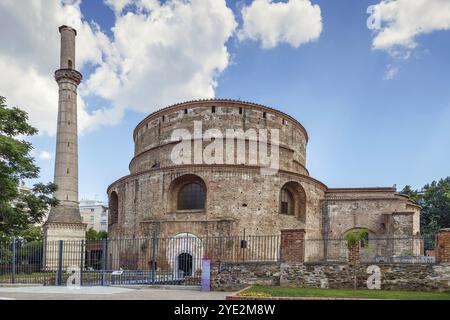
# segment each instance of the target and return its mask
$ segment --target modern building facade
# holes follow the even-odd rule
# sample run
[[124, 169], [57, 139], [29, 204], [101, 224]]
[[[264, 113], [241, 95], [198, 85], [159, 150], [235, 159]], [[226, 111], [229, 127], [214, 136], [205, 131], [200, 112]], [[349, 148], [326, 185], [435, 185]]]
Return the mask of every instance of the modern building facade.
[[80, 211], [82, 222], [86, 224], [88, 230], [92, 229], [96, 231], [103, 231], [108, 232], [108, 208], [103, 202], [96, 200], [81, 200], [79, 204]]

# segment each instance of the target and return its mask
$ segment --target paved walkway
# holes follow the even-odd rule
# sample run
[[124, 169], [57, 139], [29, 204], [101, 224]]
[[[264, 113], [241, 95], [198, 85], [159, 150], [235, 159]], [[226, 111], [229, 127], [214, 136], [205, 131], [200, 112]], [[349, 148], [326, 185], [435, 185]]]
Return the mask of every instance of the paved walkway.
[[0, 300], [9, 300], [13, 299], [22, 300], [111, 300], [224, 300], [226, 296], [232, 294], [228, 292], [202, 292], [197, 290], [177, 289], [162, 289], [140, 288], [106, 287], [86, 287], [76, 288], [45, 286], [40, 286], [22, 287], [0, 287]]

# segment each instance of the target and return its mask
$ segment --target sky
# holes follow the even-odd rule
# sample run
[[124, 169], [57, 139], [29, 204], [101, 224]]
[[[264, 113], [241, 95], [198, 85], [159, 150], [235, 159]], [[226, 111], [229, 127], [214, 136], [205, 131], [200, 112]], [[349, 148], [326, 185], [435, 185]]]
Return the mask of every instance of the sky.
[[53, 178], [58, 87], [52, 76], [59, 63], [59, 25], [66, 24], [77, 29], [77, 69], [85, 76], [78, 92], [79, 134], [79, 183], [80, 199], [107, 199], [106, 190], [109, 184], [129, 173], [128, 165], [134, 153], [132, 130], [146, 115], [162, 107], [187, 100], [207, 98], [228, 98], [254, 102], [274, 107], [295, 117], [308, 130], [307, 165], [311, 176], [331, 187], [357, 187], [396, 186], [400, 190], [405, 184], [418, 188], [430, 182], [450, 175], [450, 0], [244, 0], [20, 0], [1, 0], [0, 5], [0, 94], [6, 97], [8, 105], [21, 107], [29, 113], [31, 123], [39, 129], [39, 135], [29, 139], [34, 145], [33, 156], [41, 169], [40, 182], [50, 182]]

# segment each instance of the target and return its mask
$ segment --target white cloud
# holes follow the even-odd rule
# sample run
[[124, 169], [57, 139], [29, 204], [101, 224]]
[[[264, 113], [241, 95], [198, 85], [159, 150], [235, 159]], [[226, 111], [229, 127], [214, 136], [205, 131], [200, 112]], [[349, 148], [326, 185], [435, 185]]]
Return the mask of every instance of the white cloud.
[[239, 33], [240, 40], [248, 39], [260, 41], [263, 48], [272, 48], [276, 46], [280, 43], [287, 43], [293, 47], [297, 48], [301, 45], [318, 39], [322, 31], [322, 23], [321, 10], [319, 5], [314, 5], [308, 0], [289, 0], [286, 2], [275, 2], [272, 0], [254, 0], [250, 6], [245, 6], [241, 12], [243, 20], [243, 26]]
[[46, 161], [51, 160], [52, 158], [52, 154], [47, 151], [43, 150], [39, 152], [39, 159]]
[[373, 42], [373, 49], [387, 50], [394, 55], [399, 55], [398, 48], [406, 50], [406, 53], [402, 55], [404, 59], [409, 57], [409, 51], [417, 46], [417, 36], [430, 33], [434, 31], [450, 29], [450, 0], [383, 0], [374, 7], [376, 13], [380, 18], [381, 24], [381, 28], [377, 30]]
[[[80, 1], [72, 0], [47, 0], [43, 1], [29, 0], [1, 0], [0, 5], [0, 37], [2, 41], [0, 48], [0, 69], [2, 73], [0, 80], [0, 94], [6, 96], [8, 105], [21, 107], [29, 113], [31, 124], [35, 126], [42, 132], [48, 134], [54, 134], [56, 130], [56, 119], [58, 96], [58, 87], [52, 76], [59, 65], [59, 37], [58, 26], [65, 24], [71, 25], [78, 30], [77, 45], [77, 69], [88, 63], [96, 64], [102, 61], [102, 53], [107, 49], [102, 47], [108, 44], [106, 36], [101, 33], [96, 26], [83, 21], [79, 8]], [[79, 107], [80, 116], [88, 117], [82, 102]], [[80, 122], [80, 130], [85, 129], [84, 122]]]
[[226, 5], [225, 0], [196, 0], [186, 1], [170, 0], [163, 3], [153, 0], [142, 0], [133, 2], [138, 9], [134, 11], [119, 9], [129, 2], [109, 0], [109, 4], [119, 11], [113, 31], [114, 36], [113, 51], [87, 80], [83, 89], [85, 94], [94, 94], [110, 100], [117, 106], [143, 112], [150, 112], [161, 106], [189, 99], [214, 97], [217, 75], [229, 65], [229, 54], [225, 44], [234, 32], [236, 25], [233, 13]]
[[384, 78], [386, 80], [392, 80], [397, 75], [399, 71], [399, 68], [400, 67], [389, 64], [387, 68], [385, 73]]
[[[114, 124], [120, 121], [126, 108], [147, 113], [167, 104], [194, 98], [209, 98], [214, 96], [217, 75], [229, 65], [229, 55], [225, 44], [234, 33], [236, 24], [233, 13], [226, 5], [225, 0], [192, 0], [188, 1], [172, 0], [105, 0], [106, 4], [114, 10], [116, 17], [112, 40], [102, 33], [96, 24], [84, 22], [80, 9], [81, 0], [1, 0], [0, 5], [0, 36], [3, 44], [0, 48], [0, 69], [5, 76], [0, 77], [0, 94], [6, 96], [9, 105], [17, 105], [29, 112], [30, 122], [43, 132], [49, 134], [55, 134], [58, 93], [57, 85], [51, 76], [58, 67], [59, 57], [59, 35], [57, 27], [63, 24], [71, 25], [78, 31], [77, 42], [77, 70], [90, 63], [95, 70], [84, 79], [79, 88], [78, 104], [79, 114], [79, 127], [81, 132], [104, 124]], [[93, 112], [86, 112], [86, 104], [90, 95], [102, 97], [111, 103], [112, 108], [97, 106]]]
[[124, 8], [132, 2], [131, 0], [104, 0], [104, 3], [110, 7], [116, 14], [116, 15], [120, 15]]

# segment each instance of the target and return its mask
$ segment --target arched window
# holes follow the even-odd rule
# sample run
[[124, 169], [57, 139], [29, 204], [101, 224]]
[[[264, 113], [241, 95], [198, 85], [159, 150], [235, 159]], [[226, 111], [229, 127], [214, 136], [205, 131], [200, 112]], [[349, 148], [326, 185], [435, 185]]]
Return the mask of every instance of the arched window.
[[203, 188], [200, 184], [193, 182], [195, 183], [188, 183], [181, 187], [178, 193], [177, 209], [180, 210], [205, 209], [205, 192]]
[[281, 189], [281, 199], [280, 210], [280, 214], [293, 215], [294, 215], [294, 199], [291, 192], [286, 188]]
[[69, 59], [68, 62], [68, 68], [71, 69], [73, 68], [73, 65], [72, 60]]
[[290, 215], [294, 216], [302, 222], [306, 222], [306, 193], [302, 186], [298, 182], [292, 181], [284, 184], [280, 191], [280, 196], [279, 200], [280, 202], [279, 209], [279, 213], [285, 215]]
[[118, 222], [118, 196], [116, 192], [114, 191], [113, 191], [110, 196], [109, 201], [109, 226]]
[[168, 212], [174, 212], [186, 210], [205, 210], [207, 206], [207, 186], [201, 177], [194, 174], [186, 174], [175, 178], [171, 183], [168, 192], [168, 203], [167, 208]]

